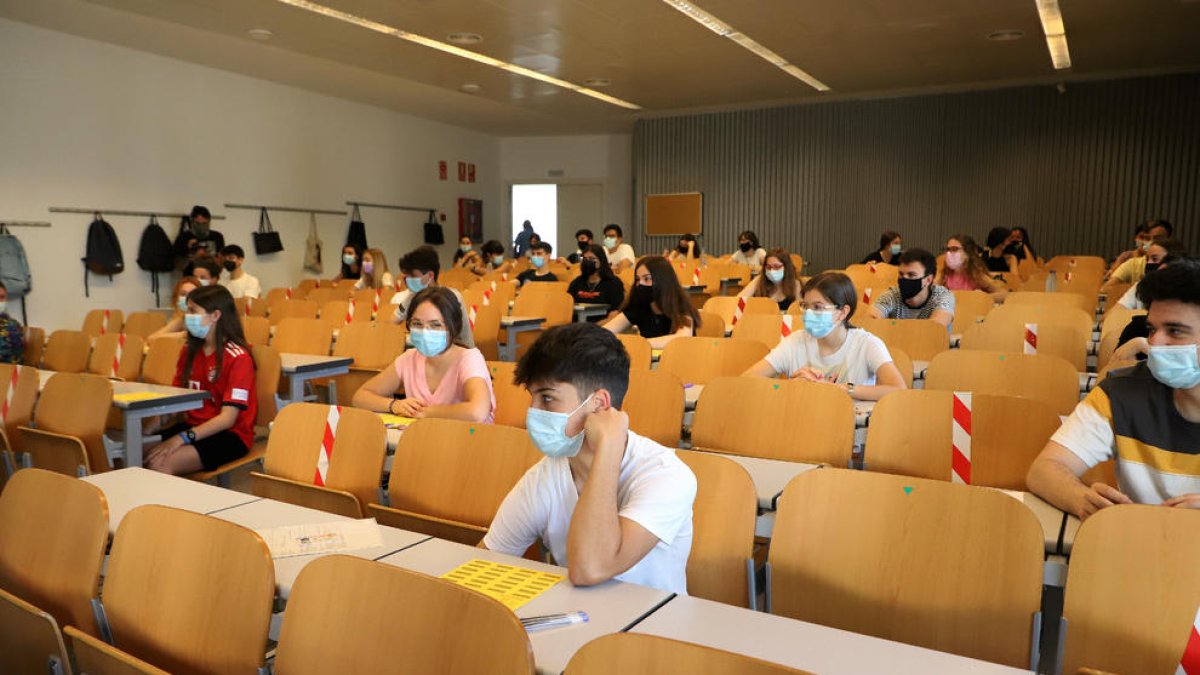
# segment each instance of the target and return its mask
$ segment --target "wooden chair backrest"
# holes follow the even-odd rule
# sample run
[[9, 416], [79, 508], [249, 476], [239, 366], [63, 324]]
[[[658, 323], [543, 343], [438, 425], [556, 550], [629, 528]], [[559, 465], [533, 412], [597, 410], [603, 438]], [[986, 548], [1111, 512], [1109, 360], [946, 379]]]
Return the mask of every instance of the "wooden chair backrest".
[[[294, 675], [314, 675], [344, 671], [350, 663], [357, 672], [396, 672], [398, 667], [405, 672], [475, 673], [494, 672], [533, 675], [534, 661], [529, 639], [517, 616], [501, 604], [463, 586], [398, 567], [344, 555], [330, 555], [306, 564], [294, 584], [280, 633], [275, 662], [276, 672]], [[364, 616], [378, 619], [363, 621]]]
[[[513, 302], [516, 294], [516, 281], [504, 281], [497, 278], [493, 279], [485, 278], [471, 284], [468, 288], [469, 291], [476, 291], [482, 294], [491, 290], [490, 303], [502, 308], [506, 312], [510, 302]], [[491, 288], [494, 281], [495, 289]]]
[[693, 507], [693, 539], [687, 567], [688, 595], [742, 607], [749, 607], [747, 560], [753, 556], [757, 500], [754, 484], [748, 472], [733, 460], [704, 452], [679, 450], [676, 455], [691, 469], [697, 480], [697, 492]]
[[[330, 300], [325, 302], [320, 305], [320, 313], [319, 320], [331, 330], [338, 330], [349, 323], [347, 320], [347, 316], [349, 308], [349, 300], [341, 299], [343, 300]], [[353, 315], [349, 318], [353, 321]]]
[[184, 338], [178, 337], [161, 337], [150, 340], [143, 364], [142, 377], [143, 382], [169, 386], [173, 384], [181, 356], [186, 344]]
[[369, 317], [376, 314], [381, 315], [385, 319], [389, 318], [395, 310], [394, 306], [391, 302], [391, 298], [397, 291], [392, 287], [384, 287], [379, 289], [369, 288], [360, 289], [354, 293], [353, 298], [356, 306], [355, 321], [361, 320], [363, 316]]
[[269, 318], [271, 325], [277, 325], [285, 318], [317, 319], [318, 315], [319, 305], [312, 300], [287, 299], [272, 303]]
[[253, 316], [242, 316], [240, 319], [242, 324], [244, 336], [249, 344], [254, 345], [267, 345], [270, 341], [270, 333], [271, 325], [269, 321], [266, 317]]
[[1063, 615], [1066, 622], [1063, 673], [1085, 666], [1118, 673], [1174, 673], [1180, 665], [1200, 601], [1200, 511], [1147, 505], [1123, 505], [1102, 510], [1085, 520], [1076, 537], [1069, 565]]
[[[1029, 667], [1034, 614], [1040, 610], [1044, 545], [1042, 528], [1033, 513], [1020, 502], [998, 491], [918, 478], [829, 468], [801, 473], [787, 485], [780, 501], [769, 555], [774, 613], [841, 629], [1017, 667]], [[847, 579], [853, 580], [853, 592], [847, 591]]]
[[42, 367], [48, 370], [65, 373], [81, 373], [86, 371], [91, 344], [91, 339], [88, 334], [80, 331], [57, 330], [50, 334], [42, 359]]
[[24, 330], [24, 348], [22, 362], [25, 365], [36, 367], [40, 367], [43, 355], [46, 345], [46, 338], [44, 329], [39, 327], [26, 326]]
[[306, 279], [302, 281], [294, 292], [289, 288], [280, 287], [269, 289], [264, 299], [272, 312], [277, 303], [293, 298], [304, 299], [313, 287], [315, 280]]
[[71, 626], [64, 628], [64, 634], [70, 642], [76, 666], [79, 673], [87, 675], [168, 675], [168, 673], [101, 640], [81, 632]]
[[737, 376], [766, 356], [769, 351], [766, 346], [757, 341], [731, 338], [681, 337], [668, 342], [659, 360], [659, 370], [675, 374], [686, 384], [706, 384], [717, 377]]
[[379, 324], [353, 323], [340, 328], [337, 342], [334, 346], [333, 355], [353, 357], [355, 366], [380, 369], [393, 363], [403, 352], [405, 348], [406, 332], [403, 326], [388, 322]]
[[1077, 309], [1087, 315], [1090, 307], [1094, 307], [1094, 299], [1090, 302], [1079, 294], [1075, 293], [1066, 293], [1038, 291], [1018, 291], [1008, 294], [1002, 307], [1010, 307], [1018, 305], [1030, 305], [1056, 311], [1062, 309]]
[[492, 378], [492, 387], [496, 401], [496, 408], [494, 414], [494, 423], [524, 429], [527, 412], [531, 402], [531, 396], [524, 386], [513, 384], [516, 362], [487, 361], [487, 366]]
[[98, 488], [84, 481], [36, 468], [17, 470], [0, 495], [0, 587], [51, 614], [60, 625], [75, 625], [88, 632], [95, 633], [96, 628], [90, 601], [97, 596], [100, 575], [108, 539], [109, 512], [106, 498]]
[[[952, 392], [926, 390], [909, 390], [888, 394], [876, 404], [871, 417], [866, 446], [866, 468], [871, 471], [949, 481], [952, 476], [952, 434], [954, 402]], [[971, 436], [969, 475], [971, 485], [1025, 491], [1025, 473], [1060, 425], [1059, 417], [1046, 403], [1031, 399], [995, 394], [974, 394], [971, 398], [970, 430]]]
[[468, 270], [456, 267], [444, 271], [439, 274], [438, 283], [441, 285], [461, 290], [465, 290], [469, 285], [478, 279], [475, 275]]
[[557, 281], [553, 282], [545, 281], [530, 281], [521, 286], [518, 290], [518, 296], [522, 294], [546, 292], [566, 292], [569, 285], [569, 281]]
[[1045, 270], [1053, 270], [1061, 272], [1072, 271], [1098, 271], [1102, 274], [1107, 268], [1107, 264], [1104, 258], [1096, 256], [1080, 255], [1059, 255], [1051, 258], [1045, 265]]
[[761, 297], [753, 296], [745, 299], [745, 307], [742, 315], [751, 314], [780, 315], [779, 305], [775, 301], [765, 297]]
[[1097, 347], [1096, 354], [1096, 366], [1099, 371], [1103, 371], [1111, 360], [1120, 340], [1121, 332], [1124, 328], [1124, 324], [1120, 324], [1120, 330], [1114, 329], [1102, 334], [1101, 339]]
[[109, 333], [96, 338], [89, 360], [87, 372], [105, 377], [118, 378], [125, 381], [138, 381], [144, 354], [145, 342], [139, 335]]
[[[348, 295], [349, 293], [353, 292], [354, 288], [358, 281], [357, 279], [342, 279], [331, 283], [330, 287], [335, 288], [344, 292]], [[321, 288], [325, 288], [323, 284]]]
[[2, 421], [4, 434], [11, 449], [20, 452], [18, 428], [22, 426], [28, 426], [33, 412], [34, 405], [39, 393], [39, 377], [36, 368], [11, 364], [0, 364], [0, 400], [8, 400], [8, 415]]
[[1068, 325], [1076, 328], [1086, 334], [1088, 340], [1090, 340], [1095, 321], [1093, 315], [1078, 308], [1065, 305], [1006, 304], [994, 308], [985, 322], [1001, 319], [1017, 321], [1024, 323], [1053, 324]]
[[789, 334], [793, 331], [793, 326], [803, 331], [802, 325], [798, 325], [793, 316], [787, 315], [747, 314], [742, 316], [733, 329], [732, 337], [755, 340], [772, 349], [782, 340], [785, 325]]
[[349, 298], [351, 294], [344, 289], [333, 287], [331, 288], [316, 288], [310, 291], [303, 299], [316, 303], [318, 307], [324, 307], [327, 303], [337, 301], [346, 302]]
[[246, 296], [240, 299], [243, 303], [239, 308], [239, 313], [245, 316], [264, 318], [268, 316], [270, 306], [269, 301], [265, 298], [254, 298]]
[[652, 349], [648, 340], [640, 335], [630, 334], [618, 334], [616, 337], [622, 342], [630, 358], [630, 370], [650, 370], [652, 359]]
[[481, 424], [451, 419], [421, 418], [407, 428], [398, 443], [394, 457], [388, 492], [393, 508], [426, 516], [455, 521], [485, 528], [489, 526], [503, 499], [529, 468], [542, 458], [524, 430], [496, 424]]
[[137, 335], [143, 339], [147, 339], [151, 333], [164, 327], [168, 321], [167, 315], [162, 312], [147, 312], [134, 312], [129, 315], [124, 325], [124, 331], [126, 334]]
[[647, 634], [631, 633], [612, 633], [589, 642], [573, 655], [563, 675], [605, 675], [609, 673], [654, 673], [677, 672], [695, 675], [805, 675], [804, 671], [747, 656], [702, 645]]
[[887, 346], [887, 350], [892, 358], [893, 363], [900, 373], [905, 383], [906, 388], [913, 389], [914, 371], [914, 367], [911, 357], [903, 349], [893, 346]]
[[929, 361], [935, 356], [949, 349], [949, 335], [945, 326], [931, 319], [898, 319], [872, 318], [865, 315], [852, 319], [856, 325], [869, 331], [879, 337], [889, 347], [893, 345], [903, 350], [914, 360]]
[[667, 447], [678, 447], [681, 436], [684, 408], [684, 385], [675, 374], [662, 370], [636, 369], [630, 368], [628, 391], [620, 408], [628, 414], [630, 429]]
[[1060, 358], [1043, 354], [1036, 355], [959, 349], [940, 354], [931, 361], [925, 377], [925, 389], [945, 391], [963, 391], [1021, 396], [1045, 402], [1059, 415], [1069, 415], [1079, 401], [1079, 384], [1077, 371], [1071, 364]]
[[206, 673], [251, 673], [262, 666], [275, 593], [274, 566], [264, 540], [252, 530], [216, 518], [159, 505], [144, 505], [129, 511], [122, 520], [113, 540], [103, 591], [102, 600], [117, 648], [170, 672]]
[[736, 312], [738, 298], [731, 296], [714, 296], [705, 301], [701, 311], [719, 316], [725, 325], [732, 325], [733, 319]]
[[47, 382], [39, 398], [34, 417], [37, 430], [55, 433], [78, 438], [86, 448], [90, 471], [95, 472], [108, 471], [109, 463], [102, 439], [113, 395], [112, 383], [106, 378], [93, 375], [69, 373], [55, 373]]
[[[698, 400], [693, 422], [692, 441], [695, 448], [725, 453], [807, 463], [827, 463], [837, 467], [846, 466], [850, 458], [855, 427], [853, 401], [843, 390], [823, 384], [752, 377], [720, 377], [706, 384]], [[736, 416], [737, 424], [729, 423]]]
[[956, 290], [952, 291], [955, 298], [955, 311], [951, 329], [953, 333], [961, 334], [971, 325], [984, 318], [995, 308], [994, 300], [990, 295], [981, 290]]
[[71, 673], [70, 662], [57, 622], [53, 616], [30, 603], [0, 588], [0, 668], [6, 673], [21, 675]]
[[694, 329], [694, 336], [700, 337], [723, 338], [726, 336], [726, 324], [720, 316], [714, 313], [699, 309], [698, 314], [700, 321], [699, 327]]
[[[1001, 316], [998, 309], [987, 321], [971, 326], [963, 335], [960, 342], [960, 350], [981, 350], [1022, 354], [1024, 349], [1027, 323], [1010, 316]], [[1086, 372], [1088, 344], [1091, 332], [1082, 332], [1078, 326], [1049, 322], [1033, 324], [1037, 326], [1037, 354], [1055, 356], [1069, 362], [1077, 372]]]
[[121, 333], [124, 322], [124, 315], [122, 311], [117, 309], [97, 309], [89, 311], [86, 315], [81, 331], [92, 338], [109, 333]]
[[1101, 336], [1103, 337], [1113, 333], [1120, 334], [1132, 319], [1134, 317], [1139, 315], [1143, 316], [1147, 314], [1147, 310], [1135, 310], [1127, 308], [1123, 305], [1114, 303], [1110, 305], [1101, 322]]
[[[378, 414], [365, 410], [339, 406], [337, 427], [324, 485], [331, 489], [347, 491], [357, 497], [364, 512], [367, 504], [376, 501], [386, 452], [386, 429]], [[309, 403], [292, 403], [279, 410], [268, 441], [263, 467], [264, 473], [312, 485], [332, 406]]]
[[564, 291], [541, 291], [539, 292], [522, 294], [516, 298], [513, 312], [513, 316], [527, 316], [542, 317], [546, 319], [544, 327], [564, 325], [572, 322], [574, 314], [574, 298]]
[[472, 307], [468, 307], [468, 317], [473, 310], [475, 316], [472, 328], [472, 335], [475, 344], [488, 360], [499, 361], [498, 346], [501, 319], [506, 313], [507, 309], [496, 305], [487, 305], [477, 304]]
[[256, 426], [267, 427], [275, 419], [277, 412], [276, 398], [275, 394], [282, 370], [281, 359], [278, 351], [272, 346], [265, 344], [251, 346], [251, 352], [255, 365], [255, 378], [257, 410]]
[[282, 320], [276, 327], [275, 334], [270, 344], [281, 353], [290, 353], [316, 355], [329, 355], [332, 341], [332, 330], [329, 326], [318, 319], [287, 318]]

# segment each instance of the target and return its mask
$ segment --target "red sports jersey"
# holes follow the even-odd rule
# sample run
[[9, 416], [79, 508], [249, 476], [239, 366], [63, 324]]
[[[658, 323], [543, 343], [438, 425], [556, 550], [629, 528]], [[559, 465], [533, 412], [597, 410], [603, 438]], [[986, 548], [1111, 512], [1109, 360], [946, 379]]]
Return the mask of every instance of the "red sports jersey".
[[192, 426], [196, 426], [217, 416], [223, 406], [230, 405], [239, 409], [238, 417], [230, 431], [238, 436], [245, 444], [247, 449], [252, 447], [254, 439], [254, 426], [257, 414], [257, 405], [255, 381], [256, 375], [253, 360], [249, 352], [231, 341], [225, 345], [220, 378], [216, 376], [217, 351], [207, 356], [202, 348], [196, 352], [188, 382], [181, 382], [186, 354], [186, 349], [181, 353], [174, 384], [178, 387], [207, 391], [211, 396], [203, 402], [202, 407], [186, 412], [186, 422]]

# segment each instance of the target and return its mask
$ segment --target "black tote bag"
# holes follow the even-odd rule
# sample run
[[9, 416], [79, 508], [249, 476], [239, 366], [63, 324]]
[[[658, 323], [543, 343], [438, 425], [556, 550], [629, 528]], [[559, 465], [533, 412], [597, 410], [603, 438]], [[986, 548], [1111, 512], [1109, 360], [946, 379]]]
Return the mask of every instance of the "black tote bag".
[[252, 233], [256, 254], [261, 255], [281, 252], [284, 248], [279, 233], [273, 230], [266, 208], [260, 210], [260, 221], [259, 228], [257, 232]]

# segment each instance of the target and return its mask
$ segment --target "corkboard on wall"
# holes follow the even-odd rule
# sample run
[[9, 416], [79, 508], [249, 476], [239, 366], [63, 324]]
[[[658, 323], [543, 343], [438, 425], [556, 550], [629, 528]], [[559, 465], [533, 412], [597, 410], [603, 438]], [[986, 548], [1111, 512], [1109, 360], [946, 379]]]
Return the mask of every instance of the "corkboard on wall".
[[700, 192], [688, 193], [646, 195], [646, 234], [651, 235], [701, 234], [702, 226], [703, 198]]

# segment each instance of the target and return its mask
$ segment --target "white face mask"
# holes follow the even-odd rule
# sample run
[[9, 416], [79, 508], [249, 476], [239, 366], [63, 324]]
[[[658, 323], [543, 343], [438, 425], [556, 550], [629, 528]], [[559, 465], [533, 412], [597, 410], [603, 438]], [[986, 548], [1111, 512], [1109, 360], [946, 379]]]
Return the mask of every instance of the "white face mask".
[[5, 300], [0, 300], [0, 314], [3, 314], [7, 312], [7, 301]]
[[199, 279], [197, 280], [200, 286], [209, 286], [211, 282], [211, 280], [207, 279]]

